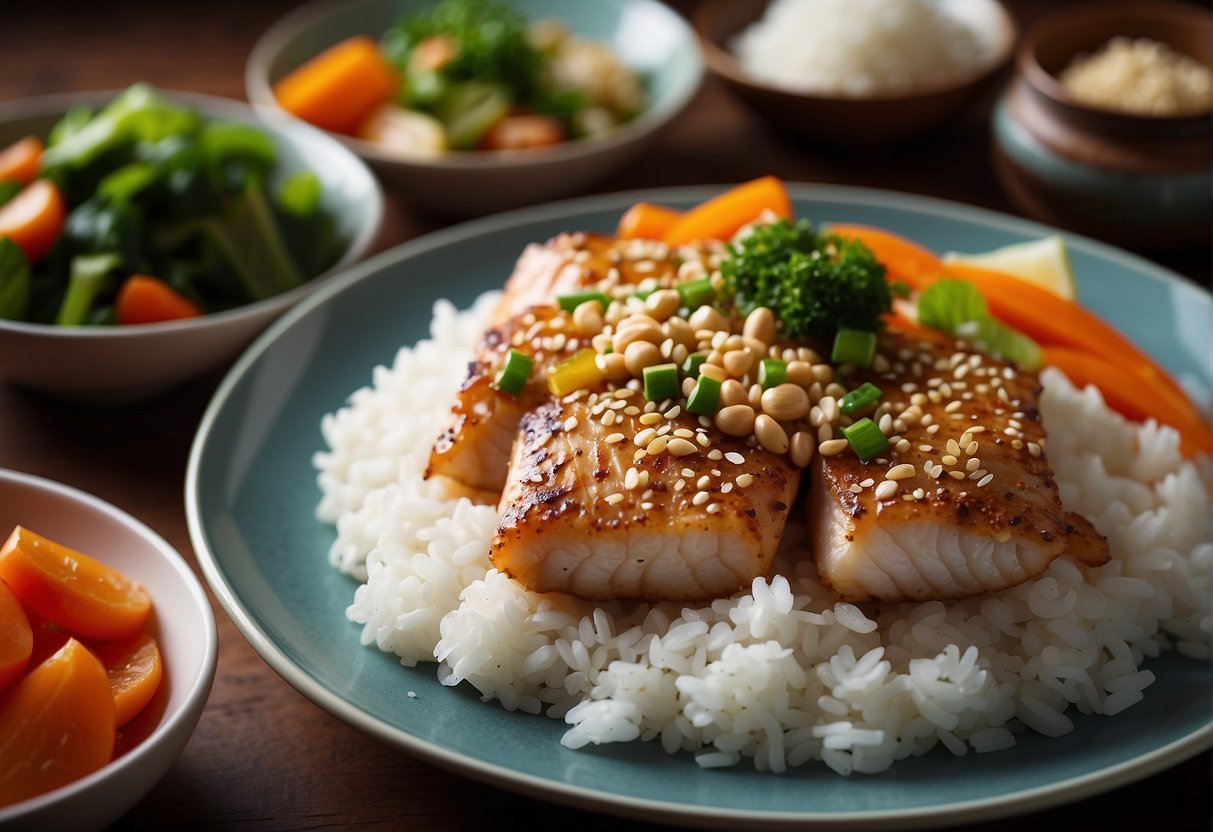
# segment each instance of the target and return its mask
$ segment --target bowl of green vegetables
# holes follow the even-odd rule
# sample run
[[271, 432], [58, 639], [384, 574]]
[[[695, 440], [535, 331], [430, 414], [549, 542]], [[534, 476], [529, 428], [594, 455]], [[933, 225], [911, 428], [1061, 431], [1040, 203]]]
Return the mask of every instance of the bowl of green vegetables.
[[383, 194], [376, 178], [362, 160], [322, 131], [294, 121], [266, 119], [242, 102], [136, 84], [124, 90], [57, 94], [0, 104], [0, 380], [72, 401], [119, 404], [158, 395], [231, 361], [273, 320], [336, 273], [365, 256], [377, 239], [383, 220]]
[[448, 218], [465, 218], [575, 194], [601, 182], [643, 154], [685, 109], [700, 87], [704, 71], [698, 43], [687, 21], [661, 0], [600, 0], [572, 3], [561, 0], [315, 0], [290, 11], [257, 40], [246, 66], [245, 88], [249, 101], [262, 113], [291, 117], [323, 128], [367, 160], [384, 182], [417, 210]]

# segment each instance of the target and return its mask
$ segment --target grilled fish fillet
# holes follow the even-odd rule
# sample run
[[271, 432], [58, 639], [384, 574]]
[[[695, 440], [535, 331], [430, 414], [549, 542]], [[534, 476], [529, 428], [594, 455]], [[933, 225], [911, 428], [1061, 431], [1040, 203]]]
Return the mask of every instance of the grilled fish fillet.
[[702, 427], [696, 416], [672, 409], [645, 416], [643, 397], [626, 389], [613, 393], [591, 394], [550, 401], [523, 417], [500, 507], [499, 527], [490, 552], [495, 567], [538, 592], [563, 592], [591, 600], [626, 599], [700, 601], [729, 595], [750, 585], [755, 577], [768, 574], [801, 478], [801, 471], [784, 455], [776, 455]]
[[848, 451], [814, 460], [808, 499], [815, 560], [822, 580], [846, 600], [912, 601], [956, 599], [1012, 587], [1039, 574], [1056, 558], [1067, 552], [1088, 565], [1104, 564], [1109, 557], [1106, 541], [1082, 518], [1064, 510], [1044, 448], [1045, 436], [1037, 409], [1039, 382], [1036, 376], [946, 341], [890, 333], [881, 339], [882, 372], [866, 372], [848, 379], [849, 388], [869, 380], [882, 389], [886, 423], [894, 434], [888, 452], [867, 464]]
[[[686, 258], [700, 256], [706, 262], [712, 254], [706, 249], [681, 249], [676, 258], [665, 245], [651, 241], [623, 240], [587, 233], [561, 234], [544, 245], [533, 244], [525, 249], [507, 283], [491, 325], [480, 342], [452, 409], [448, 424], [433, 446], [426, 477], [443, 476], [470, 490], [500, 492], [504, 484], [511, 447], [522, 415], [543, 401], [547, 394], [543, 376], [548, 366], [589, 344], [577, 338], [567, 315], [554, 306], [559, 295], [602, 283], [637, 284], [651, 277], [668, 285]], [[530, 382], [518, 397], [494, 389], [493, 382], [511, 347], [536, 359]]]

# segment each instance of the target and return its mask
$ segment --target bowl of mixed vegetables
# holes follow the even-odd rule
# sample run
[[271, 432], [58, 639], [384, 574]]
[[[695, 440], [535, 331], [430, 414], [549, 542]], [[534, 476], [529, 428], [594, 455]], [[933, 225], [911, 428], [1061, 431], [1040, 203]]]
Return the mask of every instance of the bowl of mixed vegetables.
[[44, 96], [0, 105], [0, 379], [69, 399], [120, 402], [160, 393], [231, 360], [271, 321], [337, 271], [364, 256], [378, 236], [383, 214], [382, 191], [366, 163], [321, 131], [285, 118], [267, 122], [242, 102], [156, 89], [141, 83], [124, 90]]
[[298, 8], [271, 27], [256, 43], [246, 69], [246, 95], [260, 113], [290, 116], [327, 130], [368, 161], [385, 182], [419, 210], [449, 217], [466, 217], [573, 194], [618, 170], [645, 150], [668, 123], [684, 109], [698, 89], [704, 70], [694, 33], [679, 15], [658, 0], [597, 0], [593, 3], [566, 3], [553, 0], [324, 0]]

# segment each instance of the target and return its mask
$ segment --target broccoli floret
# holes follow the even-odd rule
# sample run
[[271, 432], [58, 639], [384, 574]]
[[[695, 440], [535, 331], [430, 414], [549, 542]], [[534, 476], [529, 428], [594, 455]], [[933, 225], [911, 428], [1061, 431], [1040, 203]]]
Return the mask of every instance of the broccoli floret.
[[745, 237], [729, 246], [720, 271], [735, 296], [735, 304], [743, 315], [762, 305], [771, 308], [780, 324], [780, 333], [783, 337], [832, 339], [839, 327], [876, 331], [880, 326], [880, 317], [891, 310], [891, 298], [883, 267], [862, 243], [835, 235], [818, 233], [806, 219], [795, 223], [783, 220], [754, 227]]

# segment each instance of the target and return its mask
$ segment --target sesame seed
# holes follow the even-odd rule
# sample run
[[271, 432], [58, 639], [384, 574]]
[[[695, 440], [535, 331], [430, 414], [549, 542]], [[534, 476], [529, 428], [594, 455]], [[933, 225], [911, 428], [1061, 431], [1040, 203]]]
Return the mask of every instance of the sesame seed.
[[[718, 461], [723, 458], [723, 456], [719, 449], [714, 449], [709, 451], [707, 455], [708, 459], [714, 461]], [[704, 436], [704, 434], [699, 434], [700, 437]]]
[[858, 494], [862, 492], [862, 487], [856, 484], [851, 484], [848, 488], [849, 491], [853, 493]]
[[669, 440], [663, 436], [658, 436], [651, 441], [646, 447], [646, 451], [650, 456], [655, 456], [666, 450]]
[[754, 477], [750, 474], [746, 473], [737, 477], [735, 481], [738, 488], [746, 488], [753, 484]]
[[887, 479], [896, 481], [913, 477], [916, 471], [913, 465], [909, 463], [901, 463], [891, 468], [886, 474]]
[[993, 474], [985, 474], [987, 475], [977, 482], [978, 487], [984, 487], [990, 483], [993, 479]]
[[673, 436], [689, 439], [695, 438], [695, 433], [689, 429], [683, 428], [678, 428], [673, 431]]
[[617, 418], [615, 411], [611, 410], [607, 410], [603, 413], [600, 421], [605, 426], [611, 426], [616, 422]]
[[895, 448], [896, 451], [903, 454], [910, 450], [911, 444], [908, 439], [902, 438], [896, 443]]
[[1042, 448], [1037, 442], [1028, 442], [1027, 445], [1028, 450], [1031, 456], [1038, 457], [1042, 454]]
[[654, 503], [645, 501], [640, 504], [641, 509], [647, 511], [654, 509]]
[[1024, 446], [1024, 442], [1020, 439], [1017, 438], [1012, 440], [1011, 445], [1015, 450], [1021, 450]]
[[642, 448], [636, 451], [633, 456], [633, 462], [638, 462], [642, 460], [647, 456], [647, 451]]
[[731, 482], [724, 482], [721, 487], [721, 493], [726, 494], [732, 491], [734, 484]]
[[953, 470], [948, 472], [953, 479], [962, 480], [965, 478], [965, 472], [957, 470]]
[[724, 455], [724, 458], [728, 461], [735, 464], [741, 464], [746, 460], [741, 454], [734, 451], [731, 451]]
[[956, 465], [958, 461], [957, 457], [951, 454], [946, 454], [941, 458], [941, 462], [946, 466], [951, 466]]
[[605, 444], [615, 444], [624, 440], [625, 436], [621, 433], [616, 432], [607, 436], [604, 440]]
[[578, 420], [576, 416], [571, 416], [563, 422], [563, 427], [566, 432], [572, 432], [578, 425]]
[[980, 467], [981, 461], [980, 459], [975, 457], [969, 459], [966, 464], [966, 470], [971, 472], [975, 471]]
[[708, 475], [704, 475], [699, 478], [696, 483], [696, 487], [701, 490], [709, 488], [711, 484], [711, 479]]
[[953, 456], [958, 456], [961, 452], [958, 442], [954, 439], [949, 439], [946, 444], [947, 453]]
[[978, 469], [973, 471], [969, 474], [968, 478], [974, 480], [979, 480], [989, 473], [984, 469]]
[[652, 428], [647, 428], [637, 433], [634, 438], [634, 444], [638, 447], [647, 447], [650, 442], [656, 437], [656, 430]]
[[706, 491], [697, 491], [692, 499], [692, 504], [698, 506], [704, 505], [710, 498], [710, 494]]
[[913, 498], [917, 500], [921, 500], [925, 497], [925, 493], [924, 489], [920, 488], [916, 488], [912, 493]]
[[662, 414], [665, 418], [670, 420], [674, 419], [679, 415], [681, 411], [681, 407], [679, 405], [675, 405], [666, 411]]
[[[701, 447], [708, 447], [712, 441], [706, 433], [700, 432], [696, 434], [696, 440]], [[719, 453], [718, 451], [714, 451], [711, 453]], [[710, 457], [711, 458], [720, 458], [718, 457]]]
[[623, 411], [626, 415], [632, 416], [636, 416], [641, 413], [640, 409], [634, 405], [630, 405], [625, 407]]
[[976, 440], [969, 442], [965, 449], [965, 453], [970, 456], [975, 455], [980, 448]]
[[623, 493], [614, 493], [606, 497], [606, 502], [610, 505], [615, 505], [623, 501], [624, 497]]
[[934, 446], [927, 444], [918, 444], [918, 450], [922, 452], [927, 453], [933, 452]]
[[670, 434], [673, 426], [669, 423], [661, 424], [657, 429], [657, 436], [664, 436]]
[[674, 483], [673, 490], [676, 492], [681, 491], [686, 485], [685, 480], [679, 479]]
[[655, 412], [647, 412], [640, 416], [639, 420], [641, 424], [648, 425], [654, 425], [662, 421], [662, 416]]
[[933, 435], [938, 432], [940, 426], [937, 424], [931, 424], [926, 427], [926, 431], [929, 435]]
[[898, 486], [896, 481], [886, 479], [877, 486], [873, 495], [878, 499], [888, 499], [893, 497], [898, 491]]
[[708, 505], [705, 512], [712, 514], [718, 513], [720, 509], [720, 503], [713, 503]]

